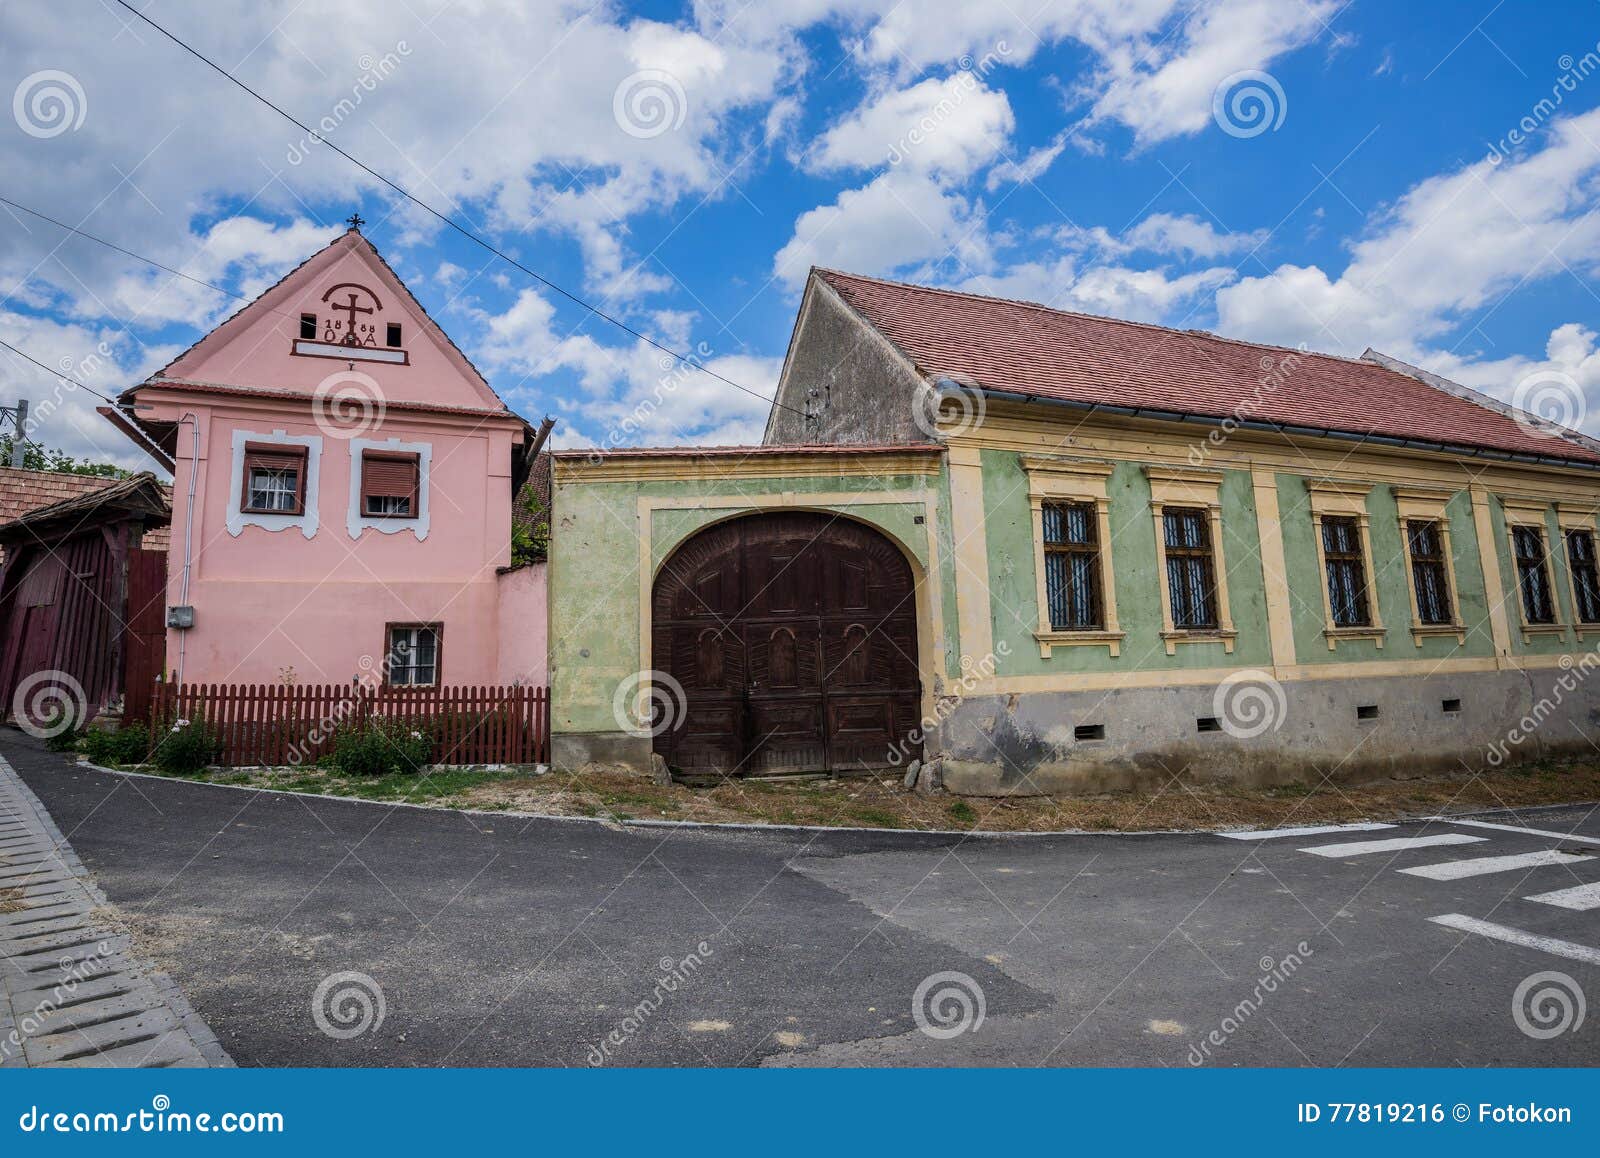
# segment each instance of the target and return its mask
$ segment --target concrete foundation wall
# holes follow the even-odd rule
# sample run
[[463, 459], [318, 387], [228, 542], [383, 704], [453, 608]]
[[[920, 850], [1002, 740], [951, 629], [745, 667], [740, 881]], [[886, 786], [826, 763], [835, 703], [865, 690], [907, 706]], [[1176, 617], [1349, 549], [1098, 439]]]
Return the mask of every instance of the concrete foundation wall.
[[[1600, 731], [1600, 680], [1592, 669], [1544, 668], [1415, 677], [1308, 680], [1238, 684], [1221, 703], [1216, 685], [980, 696], [965, 698], [940, 726], [944, 784], [953, 792], [975, 795], [1021, 795], [1156, 788], [1178, 780], [1256, 786], [1343, 781], [1495, 766], [1593, 748], [1589, 737]], [[1075, 727], [1102, 725], [1104, 740], [1074, 740]], [[1217, 719], [1217, 731], [1199, 732], [1200, 718]], [[1377, 708], [1377, 718], [1358, 718], [1362, 707]], [[1460, 711], [1445, 712], [1445, 700], [1460, 700]]]

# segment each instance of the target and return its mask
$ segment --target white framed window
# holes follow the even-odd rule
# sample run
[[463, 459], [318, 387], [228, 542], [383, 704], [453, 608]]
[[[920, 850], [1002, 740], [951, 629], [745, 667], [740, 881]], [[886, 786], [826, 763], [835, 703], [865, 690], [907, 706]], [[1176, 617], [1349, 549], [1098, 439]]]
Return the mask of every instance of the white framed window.
[[373, 530], [386, 535], [409, 531], [421, 542], [428, 537], [430, 522], [430, 500], [431, 444], [423, 442], [403, 442], [398, 437], [385, 440], [351, 439], [350, 444], [350, 494], [346, 528], [352, 538], [359, 539], [364, 530]]
[[235, 429], [231, 437], [230, 491], [226, 526], [229, 534], [237, 538], [246, 526], [256, 526], [271, 531], [299, 529], [306, 539], [314, 537], [319, 525], [319, 473], [322, 439], [318, 436], [289, 435], [283, 430], [258, 432]]

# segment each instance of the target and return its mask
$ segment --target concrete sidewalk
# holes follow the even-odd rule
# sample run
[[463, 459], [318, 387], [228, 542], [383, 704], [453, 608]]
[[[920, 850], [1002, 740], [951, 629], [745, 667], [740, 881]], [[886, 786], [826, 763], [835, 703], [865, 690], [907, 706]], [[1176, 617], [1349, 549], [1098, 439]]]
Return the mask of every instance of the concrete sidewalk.
[[49, 1066], [196, 1067], [233, 1065], [215, 1037], [169, 978], [131, 957], [128, 939], [112, 926], [107, 902], [44, 808], [4, 758], [0, 757], [0, 990], [0, 1068]]

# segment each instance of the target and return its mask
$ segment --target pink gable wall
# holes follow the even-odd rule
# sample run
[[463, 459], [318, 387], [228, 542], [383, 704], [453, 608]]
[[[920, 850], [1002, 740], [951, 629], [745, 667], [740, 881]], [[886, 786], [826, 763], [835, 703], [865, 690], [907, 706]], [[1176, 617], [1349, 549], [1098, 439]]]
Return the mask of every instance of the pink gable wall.
[[[496, 684], [503, 673], [500, 568], [508, 564], [513, 450], [523, 439], [524, 424], [505, 408], [355, 233], [344, 236], [137, 391], [139, 415], [158, 422], [182, 422], [178, 429], [168, 603], [181, 604], [186, 531], [190, 558], [188, 603], [196, 609], [193, 629], [168, 632], [168, 668], [182, 668], [185, 682], [276, 683], [290, 670], [298, 683], [345, 683], [382, 674], [388, 623], [442, 623], [441, 683]], [[374, 292], [383, 309], [376, 317], [379, 346], [388, 321], [400, 321], [410, 365], [353, 363], [377, 389], [357, 388], [364, 402], [343, 416], [308, 399], [330, 375], [346, 375], [346, 361], [291, 354], [302, 311], [327, 314], [320, 295], [339, 282], [358, 282]], [[315, 483], [306, 492], [316, 529], [307, 537], [305, 520], [275, 527], [256, 525], [239, 513], [240, 442], [310, 442]], [[360, 440], [391, 441], [422, 450], [426, 463], [426, 522], [393, 520], [351, 531], [352, 473], [359, 469]], [[527, 632], [542, 615], [519, 586], [512, 630]], [[205, 389], [200, 383], [281, 392], [288, 396], [236, 396]], [[528, 656], [532, 641], [510, 640], [508, 655]], [[537, 664], [516, 665], [543, 680], [542, 641]], [[186, 515], [191, 477], [195, 490], [193, 526]]]

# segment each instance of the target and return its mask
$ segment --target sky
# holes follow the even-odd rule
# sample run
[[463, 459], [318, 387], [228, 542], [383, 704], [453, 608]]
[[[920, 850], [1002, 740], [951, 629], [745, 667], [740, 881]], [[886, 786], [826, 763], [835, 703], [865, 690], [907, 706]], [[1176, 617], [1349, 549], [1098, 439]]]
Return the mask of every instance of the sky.
[[[253, 99], [111, 0], [0, 0], [0, 168], [0, 195], [235, 294], [253, 296], [339, 233], [351, 212], [425, 306], [520, 414], [557, 418], [556, 445], [759, 443], [808, 268], [816, 265], [1352, 356], [1371, 347], [1596, 434], [1600, 418], [1600, 3], [1295, 0], [722, 0], [631, 5], [473, 0], [322, 0], [225, 6], [191, 0], [137, 0], [152, 19], [361, 160], [555, 283], [670, 348], [691, 354], [744, 390], [682, 366], [458, 235]], [[143, 380], [238, 307], [240, 302], [0, 205], [0, 338], [106, 394]], [[0, 398], [28, 397], [49, 416], [32, 431], [41, 444], [132, 467], [147, 461], [92, 410], [99, 400], [0, 350]]]

